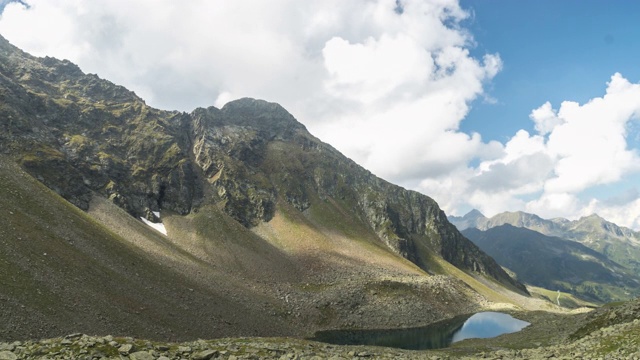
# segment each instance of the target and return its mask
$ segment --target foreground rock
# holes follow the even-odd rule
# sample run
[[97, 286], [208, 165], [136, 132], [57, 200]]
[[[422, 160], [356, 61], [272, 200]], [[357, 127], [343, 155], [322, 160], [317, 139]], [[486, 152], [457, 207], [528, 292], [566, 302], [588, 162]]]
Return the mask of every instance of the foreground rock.
[[[602, 314], [573, 316], [569, 327], [558, 327], [558, 322], [566, 322], [567, 319], [547, 318], [543, 324], [538, 324], [530, 331], [517, 336], [510, 334], [495, 339], [466, 341], [447, 349], [424, 351], [414, 351], [368, 346], [339, 346], [289, 338], [232, 338], [176, 343], [161, 343], [129, 338], [99, 337], [76, 334], [48, 340], [5, 343], [0, 343], [0, 359], [122, 359], [143, 360], [192, 359], [196, 360], [219, 359], [426, 359], [472, 359], [477, 358], [500, 359], [640, 359], [640, 320], [636, 319], [598, 329], [575, 340], [567, 334], [567, 330], [571, 331], [585, 323], [589, 324]], [[551, 334], [549, 343], [539, 335], [547, 328], [546, 334]], [[549, 315], [539, 314], [532, 317], [542, 320]], [[607, 316], [616, 312], [607, 312]]]

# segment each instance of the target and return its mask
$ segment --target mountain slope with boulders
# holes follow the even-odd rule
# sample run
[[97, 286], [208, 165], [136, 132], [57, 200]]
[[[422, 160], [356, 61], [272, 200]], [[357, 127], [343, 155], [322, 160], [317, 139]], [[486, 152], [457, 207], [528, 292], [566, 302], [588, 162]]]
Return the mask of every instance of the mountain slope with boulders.
[[525, 288], [453, 226], [432, 198], [400, 188], [375, 176], [312, 135], [280, 105], [259, 100], [241, 98], [220, 108], [198, 108], [190, 114], [151, 108], [131, 91], [83, 71], [69, 61], [29, 56], [0, 37], [0, 146], [4, 209], [11, 213], [3, 215], [0, 301], [10, 305], [1, 309], [0, 335], [8, 339], [55, 336], [74, 331], [178, 340], [233, 335], [306, 335], [318, 329], [401, 327], [422, 325], [459, 314], [473, 312], [499, 302], [524, 306], [531, 303]]

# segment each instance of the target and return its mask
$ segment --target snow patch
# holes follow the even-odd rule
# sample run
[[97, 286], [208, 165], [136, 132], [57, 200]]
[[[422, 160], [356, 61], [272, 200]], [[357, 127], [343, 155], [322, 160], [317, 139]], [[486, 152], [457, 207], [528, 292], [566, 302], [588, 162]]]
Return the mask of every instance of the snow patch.
[[157, 231], [165, 235], [167, 235], [167, 231], [163, 223], [162, 222], [158, 223], [154, 223], [150, 221], [143, 217], [140, 217], [141, 220], [147, 225], [151, 227]]
[[160, 218], [160, 212], [156, 211], [151, 212], [158, 218]]

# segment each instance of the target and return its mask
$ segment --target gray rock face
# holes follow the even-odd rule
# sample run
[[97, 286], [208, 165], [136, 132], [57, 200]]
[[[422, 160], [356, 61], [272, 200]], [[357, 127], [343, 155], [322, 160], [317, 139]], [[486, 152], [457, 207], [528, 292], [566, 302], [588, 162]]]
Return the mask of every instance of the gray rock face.
[[134, 360], [154, 360], [155, 358], [152, 354], [147, 351], [139, 351], [137, 352], [132, 353], [129, 355], [129, 359]]
[[18, 160], [30, 173], [81, 209], [87, 209], [92, 192], [100, 193], [136, 216], [143, 216], [151, 210], [167, 209], [183, 214], [189, 213], [202, 192], [189, 157], [191, 143], [188, 135], [189, 117], [182, 113], [161, 111], [149, 107], [132, 92], [92, 75], [85, 75], [72, 63], [51, 58], [38, 59], [20, 51], [0, 38], [0, 72], [3, 76], [0, 86], [0, 99], [5, 106], [0, 107], [0, 117], [8, 119], [0, 124], [0, 152], [18, 155]]
[[133, 350], [134, 352], [134, 346], [131, 344], [124, 344], [118, 348], [118, 352], [123, 355], [129, 355]]

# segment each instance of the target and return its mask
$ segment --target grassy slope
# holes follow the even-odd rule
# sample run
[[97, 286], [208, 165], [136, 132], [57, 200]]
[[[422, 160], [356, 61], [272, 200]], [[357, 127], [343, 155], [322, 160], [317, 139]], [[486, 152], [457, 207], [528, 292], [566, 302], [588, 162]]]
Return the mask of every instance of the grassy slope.
[[594, 303], [588, 302], [576, 297], [569, 293], [563, 292], [553, 291], [543, 288], [532, 286], [528, 286], [527, 288], [533, 296], [541, 298], [546, 299], [554, 303], [559, 302], [560, 306], [571, 309], [583, 307], [588, 307], [592, 308], [598, 306]]
[[[363, 306], [374, 312], [394, 314], [402, 309], [389, 309], [379, 305], [380, 299], [349, 299], [348, 292], [356, 292], [360, 289], [382, 289], [385, 294], [389, 287], [394, 288], [390, 303], [399, 297], [420, 296], [419, 302], [430, 307], [424, 320], [446, 317], [458, 311], [467, 311], [496, 303], [509, 307], [538, 308], [547, 306], [540, 301], [531, 301], [506, 289], [496, 282], [481, 276], [473, 276], [458, 269], [426, 249], [421, 249], [423, 259], [430, 259], [428, 266], [432, 274], [449, 276], [455, 285], [444, 285], [435, 280], [428, 280], [431, 276], [414, 264], [389, 250], [373, 231], [352, 213], [353, 204], [344, 199], [319, 198], [313, 189], [306, 189], [311, 205], [303, 214], [287, 202], [279, 201], [274, 219], [248, 231], [221, 211], [219, 205], [207, 205], [194, 214], [183, 216], [162, 214], [169, 231], [169, 237], [174, 244], [204, 262], [226, 270], [226, 279], [240, 278], [245, 282], [252, 282], [250, 287], [273, 299], [282, 299], [282, 293], [294, 294], [315, 304], [326, 298], [345, 305], [343, 307]], [[382, 324], [350, 322], [345, 319], [331, 319], [332, 314], [312, 309], [301, 316], [307, 321], [339, 327], [346, 326], [382, 326]], [[452, 306], [444, 310], [438, 291], [448, 292], [451, 298], [457, 297], [456, 303], [462, 304], [459, 310]], [[408, 291], [398, 292], [398, 287]], [[336, 314], [345, 309], [336, 309]]]

